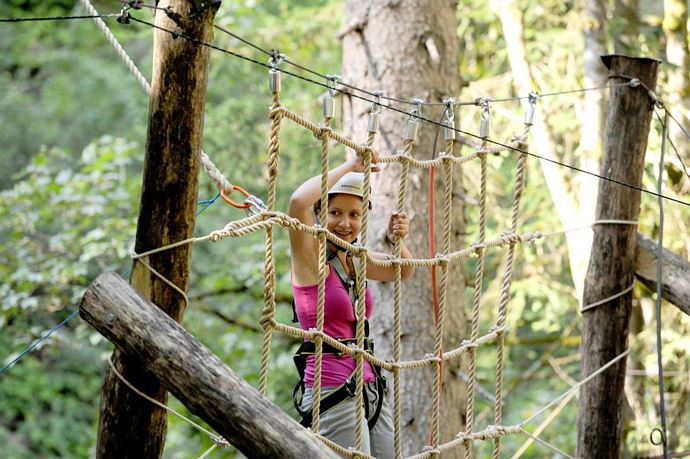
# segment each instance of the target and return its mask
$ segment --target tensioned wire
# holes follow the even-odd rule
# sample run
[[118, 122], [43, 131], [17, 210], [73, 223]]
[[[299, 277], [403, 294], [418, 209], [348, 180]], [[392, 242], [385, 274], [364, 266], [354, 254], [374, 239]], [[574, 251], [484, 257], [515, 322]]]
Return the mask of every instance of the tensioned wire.
[[[690, 202], [685, 201], [664, 195], [659, 196], [656, 192], [608, 177], [571, 165], [530, 152], [521, 150], [488, 138], [487, 142], [549, 162], [582, 173], [611, 182], [690, 207]], [[186, 35], [137, 18], [127, 13], [127, 17], [134, 21], [169, 33], [176, 37], [180, 37], [200, 45], [228, 54], [264, 67], [272, 68], [271, 65]], [[309, 78], [283, 69], [281, 72], [310, 83], [329, 89], [372, 103], [376, 103], [383, 108], [409, 115], [409, 113], [390, 105], [382, 104], [377, 101], [369, 99]], [[82, 16], [31, 18], [2, 18], [0, 22], [18, 22], [32, 20], [76, 19], [121, 17], [123, 13], [117, 14]], [[575, 93], [629, 85], [629, 83], [615, 83], [601, 86], [546, 93], [538, 97], [544, 97]], [[414, 103], [401, 99], [391, 98], [347, 84], [340, 82], [341, 85], [375, 97], [387, 99], [397, 102], [409, 104]], [[323, 75], [306, 67], [286, 60], [292, 65], [300, 69], [334, 82], [333, 76]], [[520, 97], [496, 99], [491, 102], [501, 102], [524, 99], [529, 96], [520, 96]], [[475, 138], [482, 139], [479, 135], [455, 128], [456, 132]], [[444, 126], [430, 119], [420, 116], [416, 116], [419, 120], [435, 125]], [[688, 131], [669, 113], [670, 117], [690, 139]], [[461, 102], [454, 105], [476, 105], [476, 102]], [[267, 51], [255, 45], [250, 45], [263, 52]], [[441, 103], [433, 104], [426, 103], [425, 105], [445, 105]], [[233, 38], [238, 38], [237, 34], [232, 34]], [[250, 44], [248, 40], [240, 39], [244, 42]], [[220, 28], [224, 32], [230, 32]]]
[[[622, 186], [636, 190], [690, 207], [690, 202], [685, 201], [665, 195], [660, 195], [656, 192], [609, 177], [604, 176], [590, 171], [549, 158], [487, 138], [486, 141], [499, 147], [540, 159], [582, 173], [615, 183]], [[254, 59], [221, 47], [157, 25], [130, 15], [131, 20], [171, 34], [176, 37], [185, 39], [202, 46], [206, 46], [217, 51], [248, 61], [266, 68], [273, 69], [275, 66]], [[281, 72], [310, 83], [339, 92], [399, 113], [410, 116], [410, 113], [387, 104], [354, 94], [350, 94], [338, 88], [334, 88], [326, 84], [280, 68]], [[426, 123], [454, 130], [454, 131], [477, 139], [483, 140], [481, 136], [458, 128], [450, 128], [420, 115], [415, 115], [417, 119]], [[612, 84], [608, 87], [619, 86], [631, 86], [627, 83]]]

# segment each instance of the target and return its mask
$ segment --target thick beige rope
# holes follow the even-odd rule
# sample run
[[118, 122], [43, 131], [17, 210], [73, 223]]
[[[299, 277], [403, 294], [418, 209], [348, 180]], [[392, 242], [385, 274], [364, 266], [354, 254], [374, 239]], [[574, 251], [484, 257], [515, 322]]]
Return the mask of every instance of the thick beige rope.
[[[402, 291], [401, 287], [402, 281], [401, 272], [402, 266], [399, 262], [401, 259], [402, 247], [400, 238], [396, 236], [394, 242], [394, 256], [395, 264], [394, 295], [393, 302], [394, 322], [393, 345], [393, 356], [394, 364], [398, 364], [401, 359], [402, 309]], [[396, 458], [402, 457], [401, 434], [401, 429], [402, 409], [401, 392], [400, 367], [396, 367], [393, 372], [394, 380], [394, 426], [397, 435], [394, 438], [395, 454]], [[406, 194], [409, 172], [409, 161], [401, 161], [402, 167], [400, 177], [400, 183], [396, 211], [399, 213], [404, 211]], [[405, 140], [403, 156], [409, 159], [411, 156], [414, 140], [412, 139]]]
[[[479, 329], [479, 314], [481, 302], [482, 289], [484, 266], [484, 249], [477, 250], [477, 264], [474, 283], [470, 340], [472, 344], [476, 346]], [[486, 203], [487, 181], [487, 166], [486, 153], [480, 155], [480, 171], [479, 210], [479, 226], [478, 243], [483, 244], [486, 237]], [[476, 347], [472, 347], [469, 356], [469, 362], [468, 377], [469, 377], [467, 398], [466, 415], [466, 433], [471, 435], [474, 425], [474, 395], [476, 383]], [[471, 459], [471, 445], [469, 441], [464, 446], [464, 459]], [[486, 145], [482, 145], [477, 149], [479, 150]]]
[[[266, 248], [264, 268], [265, 283], [264, 288], [264, 305], [260, 322], [264, 333], [262, 347], [259, 386], [259, 392], [265, 395], [267, 386], [273, 327], [271, 326], [275, 321], [275, 291], [276, 279], [273, 249], [273, 226], [266, 226]], [[279, 92], [274, 92], [271, 114], [271, 125], [268, 155], [268, 174], [269, 178], [267, 207], [268, 211], [274, 211], [275, 205], [280, 147], [279, 133], [281, 121], [281, 115], [272, 109], [280, 105]]]
[[[325, 283], [329, 268], [327, 262], [327, 242], [324, 231], [318, 235], [319, 248], [318, 253], [318, 292], [316, 329], [318, 333], [313, 341], [315, 345], [314, 379], [312, 391], [312, 432], [320, 433], [320, 416], [323, 345], [325, 314]], [[321, 153], [321, 190], [319, 220], [320, 226], [327, 231], [326, 226], [328, 211], [328, 183], [329, 161], [329, 138], [327, 133], [330, 129], [331, 118], [325, 118], [323, 126], [315, 134], [320, 138], [322, 146]], [[356, 444], [356, 449], [361, 450], [361, 444]]]
[[[512, 272], [514, 260], [515, 245], [511, 243], [508, 248], [506, 264], [499, 301], [498, 312], [497, 327], [504, 327], [507, 315], [507, 306], [510, 296], [510, 290], [512, 279]], [[495, 394], [496, 398], [494, 410], [494, 425], [500, 425], [502, 420], [502, 414], [503, 398], [502, 393], [504, 362], [504, 334], [503, 332], [498, 336], [497, 345], [496, 384]], [[511, 220], [510, 234], [517, 234], [517, 225], [519, 214], [519, 207], [524, 187], [526, 172], [526, 154], [519, 152], [516, 178], [514, 190], [514, 196]], [[494, 443], [493, 458], [498, 459], [500, 454], [500, 436], [494, 438]], [[528, 127], [522, 137], [518, 141], [518, 150], [527, 151], [527, 146], [524, 142], [527, 132]]]
[[[445, 321], [445, 314], [447, 299], [448, 275], [449, 263], [442, 263], [439, 287], [439, 298], [438, 315], [436, 323], [434, 354], [437, 358], [434, 379], [434, 389], [432, 403], [432, 448], [436, 448], [440, 440], [440, 406], [442, 395], [442, 384], [444, 367], [443, 340]], [[453, 174], [453, 164], [450, 160], [453, 152], [454, 140], [447, 140], [445, 153], [442, 157], [444, 169], [444, 201], [442, 247], [442, 256], [447, 256], [450, 252], [450, 244], [452, 224]]]

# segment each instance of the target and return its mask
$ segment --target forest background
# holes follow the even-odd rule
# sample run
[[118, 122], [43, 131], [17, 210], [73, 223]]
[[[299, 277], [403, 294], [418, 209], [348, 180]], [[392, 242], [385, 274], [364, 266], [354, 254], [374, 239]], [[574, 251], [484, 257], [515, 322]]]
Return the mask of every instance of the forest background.
[[[102, 271], [128, 272], [140, 192], [148, 100], [91, 20], [0, 24], [0, 352], [0, 365], [12, 361], [24, 348], [74, 311], [86, 286]], [[0, 374], [0, 444], [6, 458], [93, 457], [100, 385], [111, 345], [76, 317], [18, 364]], [[520, 249], [509, 317], [506, 423], [517, 422], [579, 381], [579, 301], [564, 239], [550, 238]], [[261, 332], [258, 322], [263, 298], [263, 237], [259, 236], [195, 246], [185, 327], [254, 386], [258, 381]], [[266, 192], [265, 166], [270, 98], [265, 69], [220, 53], [211, 54], [203, 147], [230, 179], [261, 198]], [[342, 2], [334, 0], [290, 1], [223, 1], [216, 23], [267, 48], [280, 49], [293, 60], [324, 73], [341, 73]], [[580, 1], [517, 1], [522, 12], [527, 56], [539, 93], [553, 92], [583, 87], [585, 7]], [[461, 101], [487, 95], [495, 98], [515, 96], [508, 52], [496, 2], [461, 1], [458, 9], [460, 54]], [[679, 3], [616, 1], [607, 6], [606, 50], [662, 59], [659, 93], [689, 126], [683, 100], [690, 96], [690, 84], [671, 84], [680, 67], [667, 59], [669, 5]], [[643, 457], [658, 452], [648, 442], [649, 431], [659, 423], [652, 293], [637, 284], [626, 395], [626, 457]], [[690, 360], [690, 319], [667, 304], [662, 319], [668, 422], [673, 449], [690, 450]], [[278, 206], [284, 210], [291, 191], [299, 182], [319, 171], [320, 142], [299, 129], [283, 131]], [[555, 137], [559, 159], [567, 163], [576, 163], [583, 112], [582, 92], [539, 100], [539, 107]], [[524, 231], [555, 231], [562, 228], [537, 162], [530, 162], [521, 224]], [[498, 210], [490, 220], [490, 234], [506, 227], [514, 162], [504, 155], [489, 160], [489, 205]], [[289, 394], [297, 376], [290, 357], [296, 341], [278, 336], [268, 395], [293, 415]], [[152, 29], [139, 24], [122, 25], [110, 19], [109, 25], [146, 76], [151, 74]], [[76, 1], [5, 0], [0, 7], [0, 17], [85, 14]], [[318, 119], [323, 88], [284, 77], [282, 103], [310, 119]], [[171, 417], [165, 458], [197, 457], [211, 444], [209, 439]], [[687, 259], [690, 252], [690, 208], [668, 204], [665, 245]], [[543, 433], [544, 440], [574, 452], [577, 403], [571, 402]], [[291, 321], [287, 237], [279, 231], [276, 253], [281, 321]], [[218, 200], [197, 217], [196, 234], [205, 234], [243, 215]], [[508, 137], [520, 123], [523, 111], [517, 102], [493, 105], [496, 136]], [[677, 158], [668, 161], [665, 193], [687, 200], [690, 183]], [[659, 122], [653, 120], [643, 185], [653, 189], [661, 142]], [[655, 238], [658, 228], [656, 199], [643, 195], [640, 230]], [[479, 355], [478, 370], [480, 386], [492, 390], [495, 354]], [[227, 36], [216, 32], [216, 44], [262, 60], [265, 56]], [[459, 112], [459, 127], [478, 132], [478, 111], [471, 107]], [[477, 222], [470, 179], [466, 200], [469, 233]], [[212, 182], [202, 175], [199, 200], [212, 199], [217, 194]], [[502, 258], [498, 252], [488, 257], [487, 278], [498, 276]], [[120, 2], [107, 0], [93, 2], [102, 13], [119, 12]], [[686, 166], [690, 158], [687, 138], [676, 145]], [[487, 282], [486, 305], [495, 303], [498, 286]], [[503, 447], [514, 452], [523, 439], [508, 436]], [[478, 410], [491, 410], [490, 396], [478, 397]], [[524, 457], [543, 457], [544, 451], [532, 445]], [[487, 327], [495, 313], [488, 307], [482, 320]], [[150, 20], [149, 10], [134, 13]], [[466, 276], [473, 274], [472, 262], [467, 263]], [[187, 413], [173, 398], [170, 405]], [[233, 456], [226, 449], [214, 457]], [[568, 170], [572, 184], [579, 178]]]

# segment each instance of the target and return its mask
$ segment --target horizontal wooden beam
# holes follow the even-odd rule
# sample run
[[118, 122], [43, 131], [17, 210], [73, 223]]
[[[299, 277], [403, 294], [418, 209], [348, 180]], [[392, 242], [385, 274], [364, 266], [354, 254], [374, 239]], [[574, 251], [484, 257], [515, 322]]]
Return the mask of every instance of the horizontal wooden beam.
[[[677, 307], [686, 314], [690, 316], [690, 263], [681, 257], [667, 249], [663, 249], [662, 262], [662, 297]], [[656, 267], [658, 256], [658, 244], [652, 239], [638, 231], [635, 261], [635, 272], [637, 279], [653, 291], [656, 291]]]
[[144, 298], [117, 274], [103, 273], [94, 281], [83, 296], [80, 306], [81, 317], [159, 380], [161, 384], [188, 408], [248, 457], [261, 458], [288, 458], [301, 459], [305, 457], [334, 458], [339, 457], [317, 438], [236, 374], [216, 356], [163, 311]]

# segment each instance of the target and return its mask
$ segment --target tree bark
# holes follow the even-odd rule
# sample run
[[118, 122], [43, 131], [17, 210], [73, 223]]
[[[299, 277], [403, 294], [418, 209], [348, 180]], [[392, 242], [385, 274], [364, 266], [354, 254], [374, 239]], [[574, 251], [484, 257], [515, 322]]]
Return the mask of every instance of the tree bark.
[[[690, 316], [690, 262], [664, 248], [662, 259], [662, 297]], [[653, 291], [656, 291], [656, 266], [658, 258], [658, 245], [654, 240], [638, 232], [635, 260], [635, 272], [637, 279]]]
[[[235, 373], [180, 325], [134, 289], [116, 274], [106, 273], [99, 276], [87, 290], [80, 304], [81, 317], [112, 342], [135, 362], [157, 379], [186, 406], [248, 457], [273, 459], [278, 457], [301, 459], [305, 457], [334, 458], [338, 457], [335, 453]], [[154, 405], [126, 387], [134, 396], [137, 403]]]
[[[653, 106], [647, 93], [642, 87], [621, 86], [612, 88], [605, 132], [605, 155], [601, 169], [608, 177], [637, 186], [641, 185], [645, 153]], [[582, 458], [603, 457], [618, 458], [621, 450], [622, 419], [625, 372], [626, 366], [624, 360], [583, 386], [579, 402], [577, 456]], [[634, 225], [597, 225], [594, 229], [594, 241], [585, 286], [583, 305], [591, 304], [627, 289], [634, 282], [636, 231]], [[628, 293], [584, 312], [581, 372], [583, 379], [626, 350], [633, 293]], [[596, 215], [598, 220], [609, 219], [638, 220], [641, 192], [603, 179], [599, 185]], [[648, 89], [655, 90], [658, 62], [651, 59], [634, 59], [621, 56], [605, 56], [604, 61], [614, 82], [626, 82], [614, 75], [627, 75], [639, 79]]]
[[[156, 29], [154, 36], [153, 72], [142, 192], [135, 247], [136, 252], [140, 253], [190, 237], [193, 233], [198, 184], [199, 160], [202, 136], [209, 49], [182, 38], [175, 39], [168, 33]], [[128, 388], [108, 369], [102, 386], [97, 453], [98, 458], [161, 458], [167, 427], [166, 412], [143, 399]], [[155, 20], [156, 25], [208, 42], [212, 41], [212, 22], [217, 8], [210, 8], [191, 18], [192, 2], [185, 0], [170, 2], [174, 12], [169, 16], [158, 11]], [[131, 278], [132, 284], [173, 319], [180, 321], [186, 306], [184, 298], [139, 262], [134, 261]], [[191, 256], [191, 245], [183, 246], [148, 257], [145, 261], [182, 291], [186, 290]], [[145, 371], [130, 357], [116, 349], [112, 358], [118, 370], [139, 389], [165, 404], [168, 395], [157, 379]]]
[[[349, 24], [343, 34], [343, 65], [345, 81], [370, 90], [382, 90], [385, 95], [407, 100], [417, 97], [429, 102], [436, 102], [459, 93], [460, 79], [458, 74], [457, 5], [455, 1], [439, 2], [431, 0], [408, 2], [381, 0], [370, 1], [345, 0], [345, 24]], [[402, 342], [402, 359], [418, 358], [433, 352], [435, 323], [429, 269], [417, 268], [414, 278], [403, 285]], [[403, 399], [402, 403], [403, 449], [406, 455], [418, 451], [429, 443], [431, 395], [434, 390], [434, 368], [420, 370], [406, 370], [401, 374]], [[384, 242], [388, 218], [396, 206], [400, 181], [400, 166], [394, 165], [373, 176], [373, 209], [370, 215], [369, 245], [378, 250], [389, 250]], [[427, 205], [427, 171], [411, 168], [409, 175], [406, 209], [410, 218], [412, 230], [405, 242], [416, 257], [428, 257]], [[442, 424], [439, 442], [448, 441], [464, 428], [466, 386], [456, 371], [462, 364], [457, 360], [445, 365], [442, 407]], [[463, 307], [465, 283], [460, 263], [449, 267], [450, 286], [447, 295], [449, 302], [445, 318], [444, 349], [449, 349], [459, 345], [467, 337]], [[378, 353], [384, 358], [391, 358], [394, 331], [392, 299], [394, 290], [391, 284], [373, 284], [377, 307], [372, 325]], [[407, 117], [391, 111], [381, 113], [380, 133], [374, 145], [379, 151], [392, 153], [403, 146], [402, 136]], [[366, 140], [366, 127], [369, 104], [352, 97], [345, 101], [345, 125], [356, 139]], [[430, 160], [436, 128], [422, 123], [412, 156]], [[462, 202], [454, 201], [451, 249], [461, 248], [464, 223]], [[439, 119], [442, 107], [424, 108], [422, 115], [427, 118]], [[462, 186], [460, 167], [456, 167], [454, 182], [456, 191]], [[436, 150], [445, 149], [442, 131]], [[437, 206], [442, 204], [442, 191], [437, 191]], [[410, 110], [411, 106], [395, 103], [398, 108]], [[443, 177], [440, 169], [435, 177]]]

